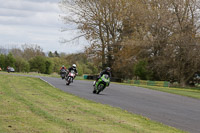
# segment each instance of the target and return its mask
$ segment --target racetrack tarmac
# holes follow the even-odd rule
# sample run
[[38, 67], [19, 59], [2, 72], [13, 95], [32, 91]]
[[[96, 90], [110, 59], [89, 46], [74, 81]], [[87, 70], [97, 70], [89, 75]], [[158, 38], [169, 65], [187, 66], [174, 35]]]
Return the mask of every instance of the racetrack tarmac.
[[76, 80], [71, 84], [69, 86], [65, 85], [65, 80], [58, 78], [45, 77], [41, 77], [41, 79], [47, 82], [53, 86], [71, 94], [87, 99], [101, 103], [110, 105], [114, 107], [118, 107], [127, 111], [147, 117], [151, 119], [176, 128], [193, 133], [200, 133], [200, 100], [168, 93], [137, 87], [125, 85], [122, 85], [111, 83], [111, 85], [98, 95], [92, 93], [93, 89], [92, 85], [93, 81]]

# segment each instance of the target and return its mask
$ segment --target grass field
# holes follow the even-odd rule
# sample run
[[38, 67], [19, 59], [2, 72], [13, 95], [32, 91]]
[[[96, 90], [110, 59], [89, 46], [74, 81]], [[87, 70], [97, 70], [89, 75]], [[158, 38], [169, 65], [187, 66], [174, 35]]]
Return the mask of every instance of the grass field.
[[183, 132], [176, 129], [150, 120], [147, 118], [138, 115], [132, 114], [124, 110], [118, 108], [114, 108], [107, 105], [104, 105], [80, 98], [70, 94], [65, 93], [56, 88], [51, 87], [46, 83], [37, 78], [25, 77], [10, 75], [0, 74], [0, 133], [31, 133], [29, 132], [38, 133], [162, 133], [160, 132], [167, 133], [176, 133]]

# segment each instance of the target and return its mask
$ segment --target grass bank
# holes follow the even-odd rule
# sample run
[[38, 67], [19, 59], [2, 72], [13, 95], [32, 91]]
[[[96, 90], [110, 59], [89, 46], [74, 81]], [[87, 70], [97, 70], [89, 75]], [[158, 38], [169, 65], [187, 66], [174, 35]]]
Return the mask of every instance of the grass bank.
[[[18, 75], [16, 74], [20, 75], [24, 75], [37, 76], [46, 77], [50, 77], [61, 78], [59, 74], [54, 72], [55, 73], [49, 74], [43, 74], [35, 72], [31, 72], [27, 73], [19, 72], [9, 73], [4, 71], [0, 71], [0, 75], [2, 73], [3, 74], [11, 75], [10, 74]], [[76, 76], [76, 80], [83, 80], [83, 76]]]
[[16, 132], [25, 133], [29, 132], [46, 133], [130, 133], [147, 133], [172, 133], [176, 133], [183, 132], [176, 129], [150, 120], [147, 118], [138, 115], [132, 114], [124, 110], [118, 108], [114, 108], [107, 105], [104, 105], [80, 98], [70, 94], [65, 93], [56, 88], [51, 87], [51, 86], [37, 78], [15, 76], [13, 75], [8, 75], [0, 74], [0, 133], [18, 133]]
[[0, 71], [0, 73], [5, 74], [13, 74], [26, 75], [38, 76], [47, 77], [60, 77], [57, 73], [47, 74], [43, 74], [35, 72], [27, 72], [29, 73], [23, 72], [13, 72], [15, 73], [11, 72], [9, 73], [5, 71]]

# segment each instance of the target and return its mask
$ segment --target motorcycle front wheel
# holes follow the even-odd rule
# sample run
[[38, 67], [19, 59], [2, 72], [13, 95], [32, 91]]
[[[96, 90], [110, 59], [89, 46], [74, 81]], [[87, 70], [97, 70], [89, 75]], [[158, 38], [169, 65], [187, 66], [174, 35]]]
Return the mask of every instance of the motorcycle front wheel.
[[68, 85], [72, 82], [70, 82], [70, 77], [68, 77], [66, 81], [66, 85]]
[[98, 88], [96, 93], [99, 94], [104, 88], [104, 84], [100, 84], [96, 87]]
[[94, 95], [96, 92], [96, 90], [93, 90]]

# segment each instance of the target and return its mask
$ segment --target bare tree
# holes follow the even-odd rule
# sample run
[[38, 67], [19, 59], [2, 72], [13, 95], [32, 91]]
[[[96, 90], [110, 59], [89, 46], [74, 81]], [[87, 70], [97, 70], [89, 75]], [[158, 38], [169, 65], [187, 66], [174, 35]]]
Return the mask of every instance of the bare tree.
[[22, 57], [27, 60], [29, 60], [34, 57], [37, 56], [45, 56], [45, 55], [41, 47], [37, 45], [29, 45], [26, 44], [22, 45], [22, 50], [23, 52]]
[[198, 7], [197, 7], [200, 1], [196, 0], [178, 0], [176, 1], [171, 1], [172, 7], [172, 12], [175, 18], [176, 22], [174, 26], [172, 31], [173, 33], [170, 39], [171, 43], [172, 45], [173, 43], [173, 49], [175, 57], [174, 60], [176, 66], [177, 66], [174, 71], [176, 71], [177, 76], [178, 80], [182, 86], [188, 85], [189, 82], [196, 72], [198, 71], [199, 67], [200, 57], [199, 59], [200, 52], [198, 38], [200, 25], [199, 22], [200, 16]]
[[199, 58], [196, 58], [200, 55], [199, 50], [198, 36], [199, 32], [199, 24], [198, 20], [200, 19], [198, 5], [200, 1], [194, 0], [174, 0], [168, 1], [160, 0], [162, 1], [154, 0], [153, 1], [149, 1], [148, 5], [150, 13], [149, 24], [149, 29], [148, 36], [150, 44], [149, 49], [149, 55], [151, 63], [151, 68], [155, 73], [157, 79], [164, 80], [168, 80], [171, 78], [177, 80], [183, 86], [187, 85], [193, 76], [198, 70], [199, 64]]
[[94, 54], [94, 57], [101, 58], [102, 66], [103, 68], [106, 64], [107, 65], [111, 66], [112, 62], [113, 58], [114, 60], [113, 53], [114, 48], [115, 44], [120, 40], [121, 29], [122, 31], [123, 27], [122, 21], [124, 17], [124, 12], [127, 11], [127, 0], [109, 0], [111, 1], [103, 0], [83, 0], [65, 1], [63, 0], [61, 5], [65, 8], [68, 8], [71, 14], [69, 14], [75, 16], [74, 18], [67, 16], [64, 19], [66, 23], [71, 22], [76, 23], [83, 34], [91, 43], [91, 47], [88, 49], [89, 53]]
[[12, 53], [14, 57], [22, 57], [23, 55], [23, 51], [19, 48], [13, 48], [12, 50], [11, 48], [11, 53]]

